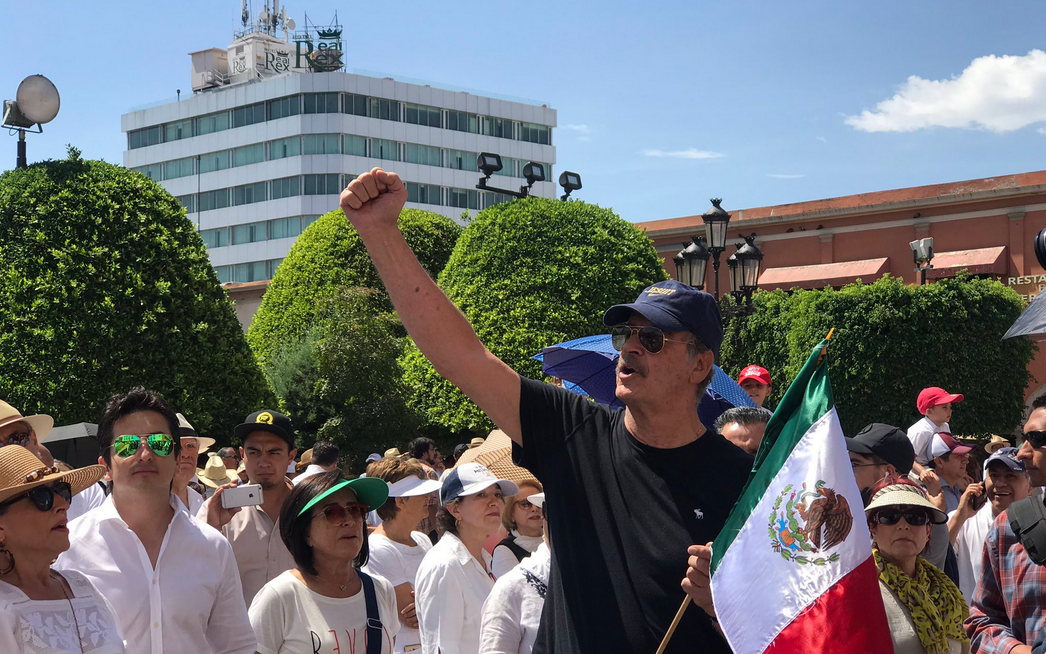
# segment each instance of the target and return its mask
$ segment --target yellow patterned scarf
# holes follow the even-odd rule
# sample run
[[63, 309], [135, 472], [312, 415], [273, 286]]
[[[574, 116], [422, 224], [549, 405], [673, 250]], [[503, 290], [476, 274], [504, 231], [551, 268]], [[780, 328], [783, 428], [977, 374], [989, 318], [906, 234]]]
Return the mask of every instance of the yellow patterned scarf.
[[880, 580], [897, 595], [910, 611], [918, 637], [927, 654], [948, 654], [948, 638], [964, 643], [970, 642], [962, 625], [968, 614], [968, 608], [959, 590], [945, 574], [921, 557], [916, 558], [916, 569], [914, 578], [908, 576], [900, 568], [884, 559], [878, 549], [872, 549]]

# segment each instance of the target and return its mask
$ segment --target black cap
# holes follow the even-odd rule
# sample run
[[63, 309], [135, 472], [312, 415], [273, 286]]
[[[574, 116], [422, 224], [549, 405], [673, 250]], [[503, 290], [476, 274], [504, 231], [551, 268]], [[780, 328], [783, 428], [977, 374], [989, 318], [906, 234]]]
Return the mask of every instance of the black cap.
[[674, 332], [690, 332], [718, 357], [724, 335], [719, 306], [713, 296], [674, 279], [651, 285], [642, 291], [634, 303], [611, 306], [605, 313], [603, 319], [605, 326], [613, 326], [627, 322], [633, 311], [639, 314], [661, 329]]
[[868, 456], [876, 456], [893, 465], [899, 474], [908, 474], [911, 470], [915, 457], [913, 445], [905, 433], [895, 426], [882, 423], [873, 423], [866, 426], [853, 438], [847, 438], [847, 449], [857, 454]]
[[265, 431], [276, 435], [284, 439], [292, 450], [294, 446], [294, 433], [290, 419], [285, 415], [276, 411], [266, 409], [249, 414], [244, 422], [234, 428], [234, 434], [242, 441], [251, 433], [258, 431]]

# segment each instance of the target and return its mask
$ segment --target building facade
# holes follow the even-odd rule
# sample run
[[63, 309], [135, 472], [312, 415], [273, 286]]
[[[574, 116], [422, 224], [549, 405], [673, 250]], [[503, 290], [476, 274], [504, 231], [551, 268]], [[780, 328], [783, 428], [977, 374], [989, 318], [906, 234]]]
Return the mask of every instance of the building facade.
[[[552, 108], [401, 81], [342, 72], [341, 66], [315, 66], [304, 53], [334, 53], [327, 43], [281, 40], [263, 30], [245, 30], [227, 50], [213, 49], [193, 53], [193, 96], [123, 114], [121, 127], [128, 137], [123, 165], [153, 178], [180, 200], [201, 233], [221, 283], [248, 283], [269, 280], [300, 232], [319, 216], [338, 207], [338, 194], [356, 176], [378, 165], [396, 171], [406, 182], [409, 199], [407, 206], [435, 211], [461, 221], [463, 211], [471, 214], [508, 197], [474, 188], [480, 176], [475, 159], [481, 151], [500, 154], [504, 164], [490, 185], [514, 189], [526, 184], [522, 169], [529, 161], [543, 164], [545, 181], [534, 183], [530, 193], [544, 198], [557, 195], [552, 172], [556, 159], [552, 136], [557, 114]], [[319, 33], [321, 38], [340, 40], [340, 30]]]

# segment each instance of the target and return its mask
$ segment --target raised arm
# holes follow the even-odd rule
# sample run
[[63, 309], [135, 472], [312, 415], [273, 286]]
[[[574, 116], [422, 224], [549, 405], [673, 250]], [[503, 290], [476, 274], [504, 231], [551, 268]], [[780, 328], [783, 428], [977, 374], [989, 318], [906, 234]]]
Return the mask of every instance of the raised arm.
[[519, 412], [520, 384], [518, 375], [484, 346], [464, 316], [428, 275], [405, 241], [397, 225], [397, 219], [407, 199], [406, 188], [398, 176], [377, 167], [353, 181], [341, 194], [340, 205], [347, 218], [357, 229], [384, 284], [403, 325], [421, 351], [433, 365], [438, 373], [455, 385], [480, 407], [514, 442], [521, 443], [521, 434]]

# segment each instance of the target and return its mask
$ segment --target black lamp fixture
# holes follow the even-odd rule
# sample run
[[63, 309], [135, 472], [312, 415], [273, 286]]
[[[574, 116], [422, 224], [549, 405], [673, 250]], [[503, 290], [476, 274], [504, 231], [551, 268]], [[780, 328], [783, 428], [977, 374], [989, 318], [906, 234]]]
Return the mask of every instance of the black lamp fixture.
[[15, 100], [4, 100], [2, 126], [19, 132], [19, 136], [17, 145], [16, 168], [26, 168], [27, 162], [25, 134], [35, 126], [38, 127], [36, 133], [42, 133], [42, 125], [49, 122], [55, 118], [60, 108], [60, 96], [56, 87], [49, 79], [41, 75], [31, 75], [22, 80], [18, 87]]
[[580, 175], [571, 171], [564, 171], [559, 178], [559, 185], [564, 189], [564, 194], [559, 198], [566, 202], [572, 191], [582, 189], [582, 184]]
[[711, 202], [713, 206], [702, 215], [702, 219], [706, 227], [706, 234], [708, 249], [712, 256], [715, 278], [714, 295], [717, 299], [720, 297], [719, 284], [720, 256], [726, 247], [727, 231], [731, 215], [720, 207], [722, 198], [712, 198]]
[[673, 260], [676, 266], [677, 279], [700, 290], [704, 289], [705, 279], [710, 253], [706, 246], [706, 236], [694, 236], [691, 242], [682, 244], [684, 249], [679, 252]]
[[747, 315], [754, 312], [754, 307], [752, 303], [752, 296], [757, 289], [763, 254], [754, 244], [755, 232], [748, 236], [740, 235], [744, 242], [736, 245], [737, 249], [729, 258], [727, 262], [731, 277], [732, 295], [738, 306], [732, 310], [737, 315]]
[[914, 271], [919, 273], [919, 284], [924, 286], [926, 278], [926, 271], [933, 268], [932, 261], [934, 256], [933, 249], [933, 237], [927, 237], [910, 242], [910, 246], [913, 252], [913, 256], [916, 267]]
[[519, 198], [525, 198], [529, 196], [533, 185], [538, 182], [545, 181], [545, 170], [542, 164], [534, 162], [528, 162], [523, 168], [523, 175], [527, 181], [526, 185], [522, 186], [516, 191], [489, 186], [486, 181], [496, 172], [502, 170], [503, 164], [499, 154], [483, 152], [477, 156], [477, 166], [483, 175], [475, 187], [479, 189], [501, 193]]

